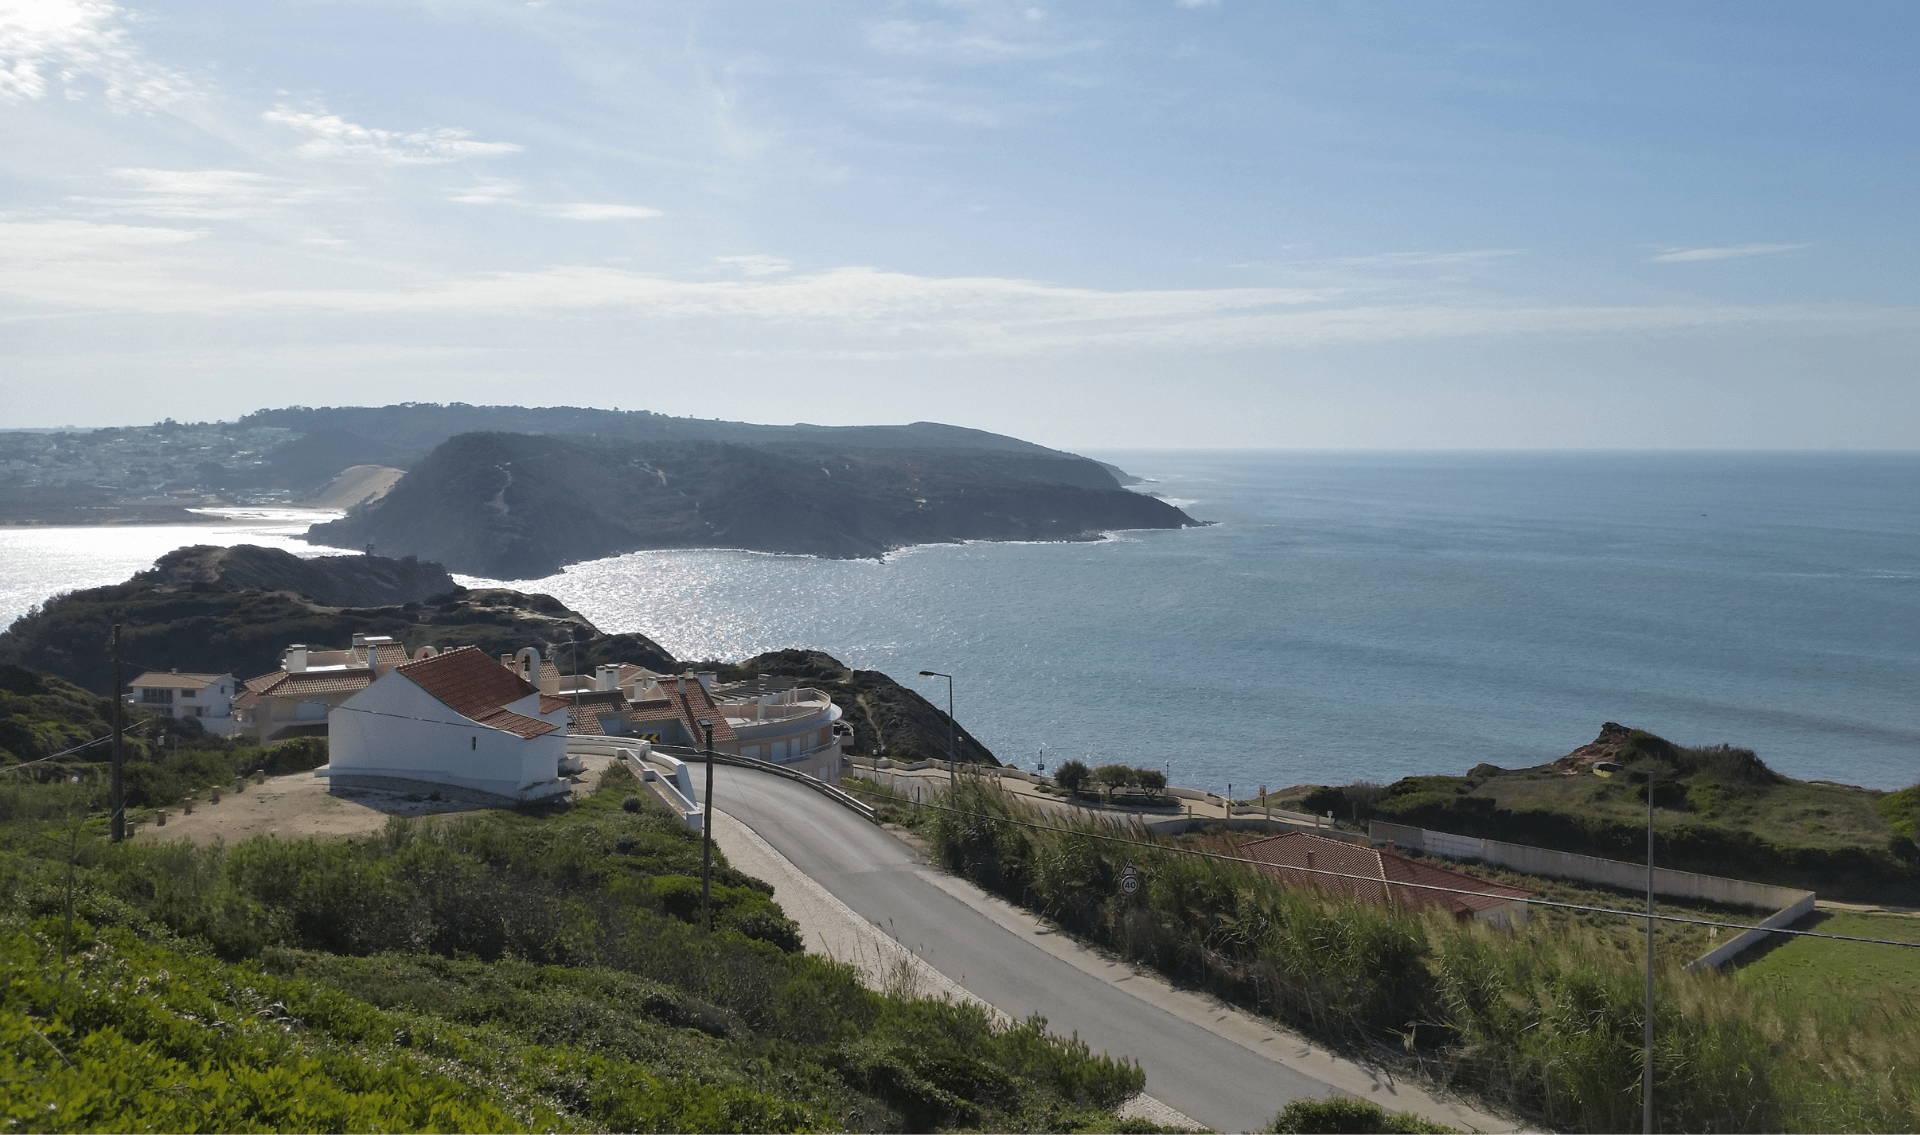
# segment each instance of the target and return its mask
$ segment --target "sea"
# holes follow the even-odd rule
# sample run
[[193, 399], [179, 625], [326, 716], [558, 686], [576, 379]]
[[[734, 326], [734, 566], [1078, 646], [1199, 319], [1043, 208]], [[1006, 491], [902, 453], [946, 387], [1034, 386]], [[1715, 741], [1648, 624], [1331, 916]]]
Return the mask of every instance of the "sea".
[[[820, 649], [855, 667], [883, 670], [945, 708], [949, 673], [957, 719], [1004, 760], [1030, 768], [1071, 759], [1161, 767], [1179, 784], [1250, 796], [1262, 786], [1363, 781], [1548, 762], [1591, 740], [1608, 720], [1650, 730], [1677, 742], [1748, 747], [1783, 774], [1891, 789], [1920, 782], [1920, 453], [1433, 453], [1100, 451], [1206, 526], [1176, 531], [1124, 532], [1082, 543], [974, 543], [917, 547], [871, 562], [722, 551], [643, 552], [583, 563], [541, 580], [460, 580], [551, 593], [610, 632], [641, 631], [684, 659], [736, 660], [782, 646]], [[120, 581], [180, 543], [258, 543], [319, 555], [297, 537], [315, 514], [228, 511], [209, 526], [0, 529], [0, 622], [58, 591]]]

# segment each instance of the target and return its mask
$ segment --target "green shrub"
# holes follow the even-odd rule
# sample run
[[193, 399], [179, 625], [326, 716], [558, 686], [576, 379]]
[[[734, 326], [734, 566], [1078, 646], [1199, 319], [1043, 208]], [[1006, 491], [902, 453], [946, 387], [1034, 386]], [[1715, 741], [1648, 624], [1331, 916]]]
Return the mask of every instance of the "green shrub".
[[1271, 1132], [1287, 1135], [1318, 1133], [1329, 1135], [1364, 1135], [1368, 1133], [1447, 1133], [1456, 1129], [1426, 1121], [1410, 1112], [1389, 1113], [1373, 1102], [1344, 1096], [1313, 1099], [1298, 1099], [1290, 1102], [1266, 1129]]

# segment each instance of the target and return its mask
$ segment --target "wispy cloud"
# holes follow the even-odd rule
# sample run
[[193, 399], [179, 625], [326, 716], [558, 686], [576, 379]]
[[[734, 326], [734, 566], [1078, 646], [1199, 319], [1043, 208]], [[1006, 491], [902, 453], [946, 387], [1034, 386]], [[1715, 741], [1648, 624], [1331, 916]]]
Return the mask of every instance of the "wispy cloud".
[[719, 256], [714, 258], [716, 262], [730, 267], [749, 277], [762, 277], [786, 274], [791, 271], [791, 262], [785, 259], [766, 255], [754, 254]]
[[298, 111], [282, 105], [264, 113], [264, 119], [308, 136], [295, 152], [310, 158], [356, 160], [396, 166], [446, 163], [466, 159], [498, 156], [521, 151], [522, 147], [511, 142], [486, 142], [473, 139], [469, 131], [445, 127], [406, 132], [392, 131], [353, 124], [334, 114]]
[[1075, 35], [1059, 26], [1043, 8], [1029, 3], [1003, 3], [987, 0], [983, 2], [942, 4], [943, 11], [923, 19], [897, 18], [878, 22], [868, 27], [868, 45], [885, 54], [942, 59], [958, 62], [992, 62], [1051, 59], [1095, 50], [1103, 46], [1099, 39]]
[[180, 73], [144, 58], [125, 31], [122, 9], [100, 0], [5, 0], [0, 3], [0, 103], [20, 103], [44, 99], [57, 89], [70, 99], [88, 97], [91, 78], [109, 104], [122, 109], [135, 104], [168, 104], [194, 91], [194, 84]]
[[569, 220], [593, 221], [648, 219], [662, 216], [661, 210], [641, 206], [611, 203], [575, 202], [571, 203], [529, 206], [536, 212], [546, 216]]
[[465, 204], [510, 206], [543, 216], [576, 221], [598, 221], [650, 219], [663, 215], [659, 209], [631, 204], [594, 202], [548, 203], [529, 202], [521, 198], [519, 185], [501, 179], [485, 178], [476, 184], [451, 195], [448, 200]]
[[[736, 279], [679, 278], [607, 267], [563, 267], [534, 271], [410, 277], [406, 283], [336, 288], [239, 286], [209, 264], [201, 271], [169, 269], [156, 261], [157, 245], [194, 239], [194, 234], [120, 226], [94, 226], [72, 230], [37, 228], [18, 239], [43, 253], [0, 264], [0, 291], [21, 314], [86, 310], [213, 316], [276, 315], [479, 318], [550, 311], [706, 324], [760, 353], [876, 357], [1012, 356], [1115, 349], [1270, 349], [1403, 340], [1582, 335], [1754, 325], [1875, 326], [1920, 331], [1920, 309], [1797, 305], [1597, 305], [1502, 303], [1342, 302], [1341, 290], [1280, 287], [1102, 290], [1005, 277], [930, 277], [858, 267], [795, 275], [777, 258], [750, 254], [716, 259], [743, 274]], [[0, 229], [0, 241], [15, 242], [17, 233]]]
[[1798, 250], [1810, 247], [1810, 243], [1772, 244], [1756, 243], [1736, 246], [1683, 249], [1669, 249], [1650, 257], [1651, 262], [1675, 263], [1681, 262], [1712, 261], [1762, 256]]
[[100, 211], [173, 219], [238, 219], [258, 217], [289, 207], [342, 196], [338, 190], [296, 184], [283, 178], [236, 170], [164, 170], [135, 168], [114, 170], [111, 175], [125, 190], [117, 195], [71, 196], [71, 202], [97, 207]]

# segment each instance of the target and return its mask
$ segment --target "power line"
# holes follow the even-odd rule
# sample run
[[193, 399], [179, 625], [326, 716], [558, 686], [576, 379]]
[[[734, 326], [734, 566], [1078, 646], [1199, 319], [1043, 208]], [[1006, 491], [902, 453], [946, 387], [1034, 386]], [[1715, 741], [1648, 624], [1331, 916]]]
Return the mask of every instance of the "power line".
[[[110, 743], [114, 738], [109, 734], [53, 754], [0, 769], [0, 773], [9, 772], [69, 755], [101, 744]], [[125, 731], [130, 732], [143, 728], [162, 719], [152, 719], [142, 722], [137, 722]]]
[[[922, 802], [888, 792], [890, 799], [918, 807], [987, 821], [1155, 850], [1259, 867], [1264, 866], [1369, 883], [1387, 888], [1400, 887], [1519, 902], [1535, 906], [1628, 917], [1645, 920], [1649, 913], [1535, 898], [1523, 898], [1486, 892], [1385, 879], [1316, 868], [1287, 866], [1195, 848], [1137, 840], [1111, 834], [1058, 827]], [[1732, 929], [1920, 949], [1920, 943], [1788, 929], [1672, 915], [1653, 914], [1655, 920], [1727, 929]]]

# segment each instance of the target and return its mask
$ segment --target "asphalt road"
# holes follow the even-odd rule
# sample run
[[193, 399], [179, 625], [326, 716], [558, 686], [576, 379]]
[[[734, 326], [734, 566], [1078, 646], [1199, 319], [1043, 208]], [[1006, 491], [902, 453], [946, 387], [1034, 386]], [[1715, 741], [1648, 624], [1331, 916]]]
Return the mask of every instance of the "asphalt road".
[[1222, 1133], [1259, 1130], [1293, 1097], [1330, 1095], [1332, 1088], [1141, 1000], [1041, 950], [929, 882], [929, 868], [895, 838], [802, 785], [770, 775], [720, 765], [715, 771], [715, 804], [743, 822], [853, 910], [882, 927], [942, 973], [1018, 1020], [1041, 1013], [1056, 1034], [1076, 1033], [1096, 1051], [1132, 1057], [1147, 1071], [1147, 1093]]

